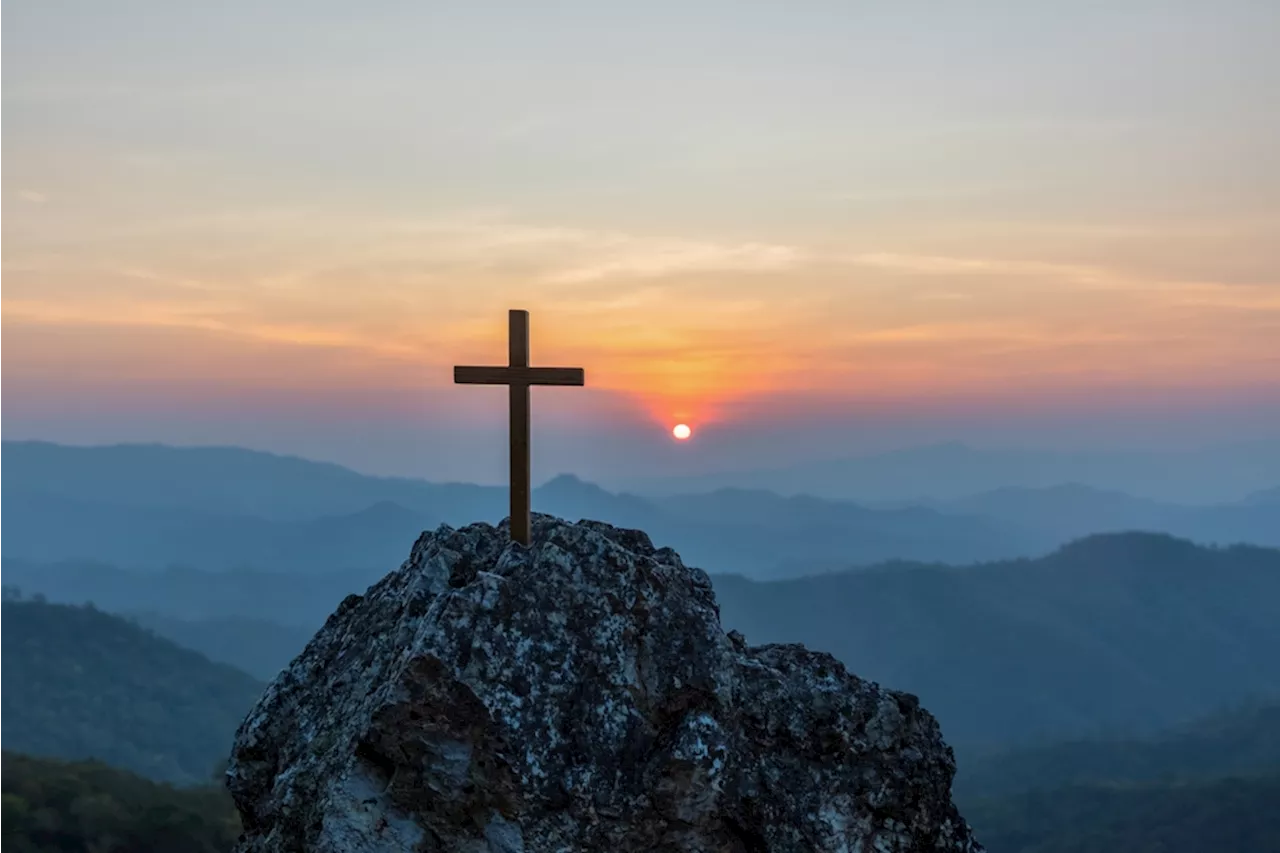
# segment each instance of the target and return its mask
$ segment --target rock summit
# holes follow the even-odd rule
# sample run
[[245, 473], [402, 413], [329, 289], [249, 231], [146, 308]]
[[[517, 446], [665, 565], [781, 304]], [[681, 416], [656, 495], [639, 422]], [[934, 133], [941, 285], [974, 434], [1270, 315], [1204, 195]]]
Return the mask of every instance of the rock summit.
[[576, 853], [650, 851], [761, 853], [768, 851], [982, 851], [950, 799], [954, 761], [934, 719], [913, 697], [858, 678], [831, 656], [796, 645], [749, 646], [740, 634], [723, 632], [709, 577], [639, 532], [586, 521], [573, 524], [538, 515], [529, 549], [511, 542], [505, 526], [442, 527], [419, 537], [406, 563], [360, 595], [346, 598], [301, 654], [270, 685], [237, 734], [226, 779], [244, 824], [239, 853], [409, 853]]

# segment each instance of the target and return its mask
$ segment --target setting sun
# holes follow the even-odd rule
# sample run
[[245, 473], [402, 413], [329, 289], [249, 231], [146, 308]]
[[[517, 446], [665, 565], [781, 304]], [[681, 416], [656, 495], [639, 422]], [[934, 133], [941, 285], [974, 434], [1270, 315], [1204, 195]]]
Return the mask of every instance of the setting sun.
[[686, 424], [681, 423], [675, 426], [672, 431], [673, 436], [678, 440], [686, 440], [690, 438], [692, 434], [691, 428]]

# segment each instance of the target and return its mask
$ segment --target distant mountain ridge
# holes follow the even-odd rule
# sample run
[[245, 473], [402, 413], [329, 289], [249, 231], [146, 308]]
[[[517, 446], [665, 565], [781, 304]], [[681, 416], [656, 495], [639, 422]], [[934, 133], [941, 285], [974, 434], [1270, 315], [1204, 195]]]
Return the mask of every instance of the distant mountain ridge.
[[1280, 505], [1280, 486], [1256, 492], [1248, 496], [1242, 503], [1251, 506], [1258, 506], [1262, 505], [1271, 506], [1275, 506]]
[[802, 463], [786, 467], [631, 481], [625, 487], [642, 495], [667, 495], [729, 488], [762, 489], [784, 494], [808, 494], [823, 498], [883, 503], [922, 500], [952, 500], [1007, 487], [1044, 488], [1072, 482], [1103, 490], [1118, 491], [1152, 500], [1196, 505], [1236, 502], [1249, 493], [1274, 488], [1280, 481], [1280, 439], [1178, 451], [1071, 451], [1008, 449], [979, 449], [954, 441], [869, 455]]
[[213, 661], [233, 665], [265, 683], [273, 680], [305, 646], [314, 634], [314, 628], [273, 622], [269, 620], [232, 616], [191, 619], [182, 619], [155, 612], [130, 612], [122, 614], [130, 621], [179, 645], [199, 652]]
[[[154, 570], [177, 564], [213, 571], [241, 567], [278, 571], [382, 573], [399, 562], [416, 536], [443, 523], [460, 525], [479, 519], [497, 521], [508, 512], [505, 488], [364, 476], [338, 466], [232, 448], [173, 448], [143, 444], [80, 449], [33, 442], [4, 442], [7, 538], [5, 557], [31, 561], [91, 560]], [[533, 490], [534, 509], [567, 518], [591, 518], [645, 530], [710, 571], [741, 572], [760, 578], [794, 577], [896, 559], [960, 563], [1042, 554], [1073, 538], [1104, 531], [1152, 530], [1210, 542], [1280, 545], [1280, 502], [1262, 492], [1247, 501], [1215, 507], [1179, 507], [1071, 483], [1040, 489], [1009, 487], [952, 500], [870, 507], [847, 501], [736, 488], [658, 498], [616, 493], [563, 474]]]
[[226, 619], [250, 619], [314, 630], [348, 593], [361, 592], [385, 573], [349, 572], [299, 574], [256, 570], [203, 570], [177, 567], [159, 571], [129, 570], [101, 562], [83, 561], [62, 561], [55, 563], [39, 563], [6, 558], [3, 562], [3, 574], [6, 588], [15, 588], [27, 595], [40, 594], [52, 601], [77, 605], [89, 602], [114, 613], [137, 615], [145, 622], [147, 614], [158, 614], [190, 622]]
[[218, 516], [261, 518], [270, 521], [302, 521], [359, 513], [378, 503], [389, 502], [419, 513], [438, 516], [450, 505], [480, 516], [492, 501], [489, 488], [467, 484], [433, 484], [422, 480], [365, 475], [332, 463], [233, 447], [176, 447], [159, 444], [127, 444], [92, 446], [68, 446], [48, 442], [4, 440], [2, 448], [6, 485], [45, 495], [125, 507], [187, 511]]
[[1160, 502], [1075, 483], [1044, 488], [1008, 487], [949, 501], [931, 501], [927, 505], [940, 512], [965, 514], [994, 519], [1021, 529], [1033, 537], [1061, 542], [1097, 533], [1134, 531], [1167, 533], [1205, 543], [1246, 543], [1280, 547], [1280, 489], [1256, 493], [1240, 501], [1212, 506], [1192, 506]]
[[[400, 562], [417, 535], [442, 523], [461, 525], [477, 520], [497, 521], [507, 514], [506, 489], [367, 477], [333, 466], [230, 449], [180, 449], [146, 446], [63, 448], [57, 445], [5, 442], [6, 517], [12, 521], [4, 556], [31, 561], [92, 560], [155, 570], [173, 564], [205, 569], [252, 568], [314, 572], [359, 571], [383, 573]], [[1018, 555], [1036, 547], [1019, 532], [985, 519], [950, 515], [923, 508], [906, 511], [871, 510], [851, 503], [736, 495], [687, 496], [668, 502], [614, 494], [565, 474], [534, 490], [533, 509], [569, 518], [591, 518], [646, 530], [707, 569], [746, 571], [761, 577], [795, 575], [898, 557], [966, 561]]]
[[5, 554], [31, 561], [95, 560], [157, 570], [174, 564], [206, 569], [256, 568], [271, 571], [319, 571], [382, 567], [396, 564], [422, 530], [440, 523], [433, 517], [384, 500], [348, 514], [296, 520], [281, 520], [183, 508], [169, 508], [112, 503], [30, 491], [15, 483], [6, 489], [5, 518], [10, 525]]

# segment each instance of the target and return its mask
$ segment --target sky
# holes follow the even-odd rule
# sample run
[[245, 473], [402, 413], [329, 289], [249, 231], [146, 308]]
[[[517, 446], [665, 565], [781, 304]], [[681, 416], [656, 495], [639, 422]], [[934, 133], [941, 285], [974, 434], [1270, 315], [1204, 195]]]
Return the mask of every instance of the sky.
[[[581, 2], [515, 3], [10, 0], [3, 27], [3, 431], [6, 438], [237, 444], [339, 461], [367, 471], [497, 483], [505, 473], [505, 393], [451, 383], [453, 365], [503, 363], [508, 308], [531, 311], [533, 363], [586, 368], [587, 388], [534, 389], [534, 478], [568, 470], [594, 478], [779, 464], [944, 440], [1029, 446], [1178, 446], [1257, 439], [1280, 431], [1280, 117], [1280, 5], [1269, 0], [1125, 2]], [[693, 426], [694, 439], [677, 446], [668, 433], [677, 421]]]

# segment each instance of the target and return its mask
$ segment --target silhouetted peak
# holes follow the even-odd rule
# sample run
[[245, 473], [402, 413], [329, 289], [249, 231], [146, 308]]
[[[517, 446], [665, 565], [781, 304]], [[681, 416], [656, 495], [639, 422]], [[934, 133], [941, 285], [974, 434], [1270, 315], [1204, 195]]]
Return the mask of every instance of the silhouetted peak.
[[1144, 569], [1160, 570], [1162, 559], [1190, 556], [1204, 549], [1191, 541], [1166, 534], [1137, 531], [1128, 531], [1090, 535], [1067, 543], [1052, 554], [1049, 559], [1072, 561], [1080, 560], [1109, 561], [1140, 564]]
[[955, 458], [972, 455], [976, 452], [971, 446], [959, 441], [945, 441], [888, 452], [885, 456], [908, 456], [924, 458]]
[[1251, 506], [1280, 506], [1280, 486], [1256, 492], [1250, 495], [1245, 499], [1244, 503]]
[[593, 483], [588, 482], [571, 473], [563, 473], [554, 477], [536, 489], [536, 491], [546, 496], [557, 497], [610, 495], [605, 489]]
[[418, 517], [418, 513], [394, 501], [388, 500], [383, 500], [374, 503], [364, 509], [347, 516], [348, 519], [413, 519]]

